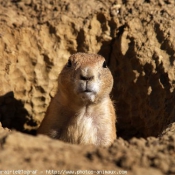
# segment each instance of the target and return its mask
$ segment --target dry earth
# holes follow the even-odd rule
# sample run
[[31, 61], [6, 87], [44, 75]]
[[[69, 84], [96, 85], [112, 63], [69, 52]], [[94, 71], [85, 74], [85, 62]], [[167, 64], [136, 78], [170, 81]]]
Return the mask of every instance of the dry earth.
[[[2, 125], [0, 132], [0, 175], [2, 170], [37, 170], [36, 174], [55, 174], [44, 170], [95, 170], [109, 170], [113, 170], [117, 174], [126, 173], [130, 175], [151, 174], [175, 174], [175, 123], [175, 76], [175, 0], [123, 0], [90, 0], [86, 1], [82, 0], [10, 0], [5, 1], [0, 0], [0, 121]], [[117, 128], [118, 140], [109, 148], [98, 148], [89, 145], [85, 146], [71, 145], [42, 136], [31, 136], [23, 133], [34, 134], [44, 116], [47, 107], [56, 90], [58, 74], [70, 55], [78, 51], [98, 53], [105, 57], [113, 74], [115, 82], [112, 94], [118, 118]], [[10, 132], [4, 128], [19, 130]], [[93, 172], [78, 172], [85, 175]]]

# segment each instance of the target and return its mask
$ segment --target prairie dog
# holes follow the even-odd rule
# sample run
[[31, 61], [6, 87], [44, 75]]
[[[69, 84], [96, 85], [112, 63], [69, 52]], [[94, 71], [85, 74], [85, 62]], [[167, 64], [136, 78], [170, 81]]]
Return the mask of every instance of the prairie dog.
[[59, 139], [66, 142], [81, 144], [93, 144], [99, 146], [108, 146], [112, 144], [116, 137], [116, 130], [115, 125], [116, 119], [114, 107], [109, 95], [112, 89], [113, 85], [113, 78], [110, 71], [107, 66], [105, 60], [102, 56], [95, 54], [77, 53], [70, 56], [70, 57], [67, 63], [62, 70], [58, 78], [58, 89], [56, 94], [54, 98], [52, 99], [45, 116], [38, 130], [38, 134], [45, 134], [53, 138]]

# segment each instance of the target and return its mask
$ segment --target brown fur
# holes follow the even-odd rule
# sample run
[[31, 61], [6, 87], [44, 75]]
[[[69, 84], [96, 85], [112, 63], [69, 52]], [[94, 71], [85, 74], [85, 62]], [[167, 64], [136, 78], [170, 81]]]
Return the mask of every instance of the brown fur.
[[116, 137], [116, 130], [115, 125], [116, 119], [114, 107], [109, 95], [111, 91], [113, 84], [113, 78], [109, 69], [106, 67], [104, 62], [105, 60], [102, 56], [94, 54], [77, 53], [71, 56], [67, 64], [63, 69], [60, 74], [58, 80], [58, 90], [55, 96], [52, 100], [49, 106], [44, 119], [41, 124], [40, 128], [38, 129], [38, 133], [49, 135], [50, 137], [59, 139], [68, 142], [72, 143], [85, 144], [91, 144], [103, 146], [109, 146], [113, 142]]

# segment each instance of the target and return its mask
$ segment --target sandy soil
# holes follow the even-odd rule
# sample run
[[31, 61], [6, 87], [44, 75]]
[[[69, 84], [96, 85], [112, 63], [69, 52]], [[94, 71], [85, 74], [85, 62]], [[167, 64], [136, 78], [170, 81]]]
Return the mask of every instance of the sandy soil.
[[[55, 174], [47, 170], [112, 170], [119, 174], [134, 174], [175, 174], [175, 123], [175, 78], [175, 4], [174, 0], [130, 0], [126, 1], [118, 0], [90, 0], [86, 2], [82, 0], [48, 0], [44, 1], [38, 0], [18, 0], [6, 1], [0, 0], [0, 121], [2, 125], [0, 132], [0, 170], [26, 170], [37, 170], [36, 174]], [[113, 74], [115, 82], [111, 97], [115, 102], [117, 118], [117, 141], [109, 148], [98, 148], [89, 145], [85, 146], [73, 145], [68, 144], [42, 136], [34, 136], [35, 132], [43, 118], [50, 101], [54, 95], [57, 87], [57, 76], [70, 55], [78, 51], [98, 53], [105, 57]], [[83, 171], [76, 174], [87, 174], [91, 172]], [[2, 128], [14, 129], [18, 131], [11, 131]], [[105, 172], [92, 172], [95, 174]]]

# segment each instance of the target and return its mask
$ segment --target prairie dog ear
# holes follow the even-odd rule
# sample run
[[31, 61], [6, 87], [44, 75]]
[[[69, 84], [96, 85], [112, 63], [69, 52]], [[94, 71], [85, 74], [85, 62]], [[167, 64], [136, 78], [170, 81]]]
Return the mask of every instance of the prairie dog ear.
[[72, 61], [69, 59], [66, 65], [68, 67], [72, 67]]
[[106, 61], [104, 61], [102, 66], [103, 68], [107, 68], [108, 67]]

